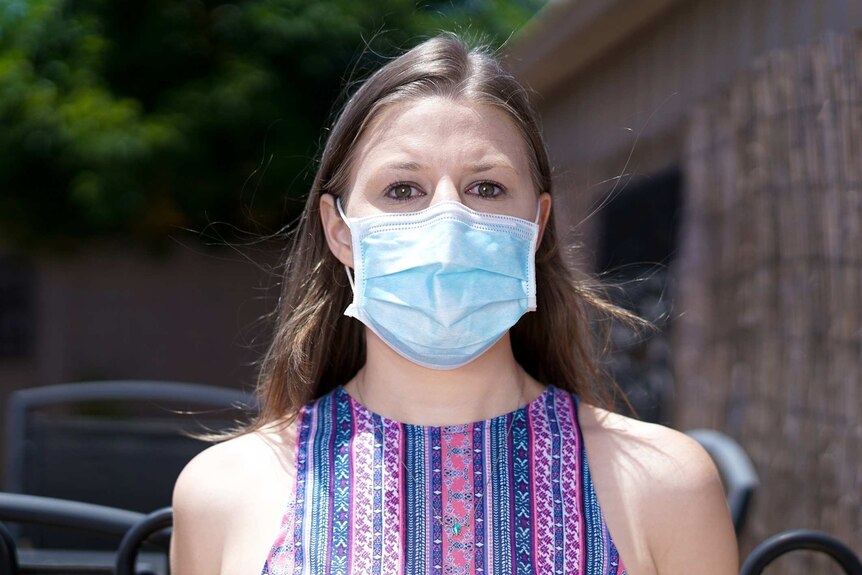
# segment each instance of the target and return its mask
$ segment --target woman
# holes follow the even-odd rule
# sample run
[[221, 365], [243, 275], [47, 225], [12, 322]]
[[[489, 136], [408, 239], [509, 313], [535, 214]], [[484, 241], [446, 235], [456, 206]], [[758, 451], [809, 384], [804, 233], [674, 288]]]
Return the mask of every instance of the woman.
[[536, 119], [523, 88], [487, 53], [467, 49], [455, 36], [444, 35], [427, 41], [381, 68], [354, 94], [333, 126], [287, 263], [275, 337], [264, 360], [259, 389], [264, 405], [256, 424], [201, 453], [184, 469], [175, 486], [171, 570], [178, 575], [261, 573], [455, 573], [676, 574], [729, 575], [738, 569], [735, 539], [718, 474], [705, 452], [682, 433], [608, 412], [586, 314], [598, 311], [631, 321], [632, 317], [602, 300], [584, 279], [575, 280], [562, 262], [553, 225], [550, 168]]

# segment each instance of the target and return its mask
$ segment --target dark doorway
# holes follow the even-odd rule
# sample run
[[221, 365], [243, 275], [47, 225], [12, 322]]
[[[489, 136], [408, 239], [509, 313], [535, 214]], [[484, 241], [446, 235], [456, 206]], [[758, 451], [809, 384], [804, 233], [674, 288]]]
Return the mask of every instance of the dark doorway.
[[34, 271], [28, 261], [22, 258], [5, 255], [0, 257], [0, 361], [13, 361], [29, 359], [33, 352], [34, 327], [35, 323], [34, 310], [34, 296], [35, 288]]
[[[621, 325], [614, 325], [612, 333], [613, 349], [608, 368], [635, 408], [640, 419], [665, 424], [670, 424], [674, 388], [670, 342], [670, 333], [675, 291], [670, 265], [676, 254], [682, 210], [682, 172], [675, 167], [654, 174], [635, 177], [620, 182], [600, 212], [597, 263], [597, 271], [605, 282], [613, 286], [608, 292], [615, 303], [652, 322], [659, 330], [637, 333]], [[624, 405], [617, 405], [622, 412], [627, 412]]]

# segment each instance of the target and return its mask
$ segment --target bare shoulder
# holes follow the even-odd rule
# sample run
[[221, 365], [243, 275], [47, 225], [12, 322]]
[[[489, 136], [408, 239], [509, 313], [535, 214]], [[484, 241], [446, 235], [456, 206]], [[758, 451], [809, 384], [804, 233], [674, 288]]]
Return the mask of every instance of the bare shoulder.
[[[210, 446], [197, 455], [184, 467], [176, 483], [174, 493], [174, 504], [193, 503], [200, 500], [208, 501], [212, 498], [229, 498], [221, 505], [230, 505], [230, 495], [239, 495], [247, 485], [248, 481], [262, 478], [261, 471], [270, 472], [275, 465], [287, 474], [292, 461], [287, 456], [292, 435], [293, 427], [285, 427], [280, 433], [272, 425], [261, 429], [247, 433]], [[206, 507], [212, 509], [212, 502]]]
[[724, 575], [738, 572], [738, 553], [736, 540], [720, 477], [712, 459], [702, 446], [686, 434], [668, 427], [637, 420], [584, 403], [578, 412], [597, 495], [607, 515], [618, 514], [620, 518], [607, 516], [609, 530], [615, 526], [642, 567], [639, 571], [627, 564], [633, 572], [669, 574], [697, 572], [707, 574]]
[[174, 519], [171, 553], [172, 571], [190, 575], [222, 572], [227, 553], [235, 537], [234, 530], [255, 520], [261, 509], [272, 509], [272, 504], [256, 503], [256, 496], [262, 499], [277, 491], [283, 491], [285, 485], [293, 476], [293, 462], [290, 456], [295, 426], [278, 427], [271, 425], [210, 446], [193, 458], [182, 470], [174, 486], [172, 503]]
[[701, 445], [684, 433], [668, 427], [635, 419], [585, 403], [579, 412], [583, 433], [592, 435], [595, 442], [611, 450], [601, 449], [618, 458], [617, 463], [633, 469], [640, 468], [649, 474], [650, 478], [661, 481], [662, 485], [669, 488], [689, 489], [695, 486], [718, 479], [717, 471], [711, 458]]

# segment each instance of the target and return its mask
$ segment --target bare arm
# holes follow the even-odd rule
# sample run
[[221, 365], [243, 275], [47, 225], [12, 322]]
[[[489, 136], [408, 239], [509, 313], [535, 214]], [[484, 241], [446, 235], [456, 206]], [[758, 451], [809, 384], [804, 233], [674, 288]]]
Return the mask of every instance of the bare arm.
[[710, 456], [693, 438], [671, 428], [631, 418], [582, 402], [579, 415], [595, 488], [623, 561], [630, 575], [739, 575], [737, 544], [730, 514], [717, 470]]
[[173, 531], [170, 548], [170, 570], [175, 575], [211, 575], [220, 573], [225, 532], [224, 511], [224, 499], [219, 492], [218, 477], [218, 445], [207, 449], [187, 464], [178, 478], [173, 491]]
[[293, 460], [295, 428], [292, 424], [287, 429], [271, 427], [230, 439], [208, 448], [197, 456], [184, 468], [175, 485], [173, 497], [174, 527], [170, 553], [171, 571], [174, 575], [209, 575], [260, 572], [283, 516], [285, 499], [293, 488]]
[[699, 444], [684, 434], [668, 429], [660, 439], [667, 458], [662, 464], [661, 489], [656, 489], [648, 505], [655, 527], [650, 538], [650, 550], [659, 575], [686, 575], [695, 572], [702, 575], [737, 575], [739, 571], [738, 547], [730, 514], [718, 472], [711, 458]]

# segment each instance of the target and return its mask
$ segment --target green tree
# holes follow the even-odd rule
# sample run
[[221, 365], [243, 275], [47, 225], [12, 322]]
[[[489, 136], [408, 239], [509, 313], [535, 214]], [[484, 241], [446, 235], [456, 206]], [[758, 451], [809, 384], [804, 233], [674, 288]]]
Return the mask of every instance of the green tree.
[[224, 237], [227, 228], [263, 232], [276, 230], [295, 216], [312, 177], [321, 134], [347, 81], [378, 65], [380, 59], [444, 28], [481, 36], [490, 44], [499, 45], [535, 12], [541, 0], [436, 2], [329, 0], [240, 0], [234, 2], [193, 0], [4, 0], [0, 5], [0, 238], [26, 248], [67, 249], [93, 237], [127, 238], [137, 242], [159, 243], [182, 227], [200, 231], [217, 222]]

